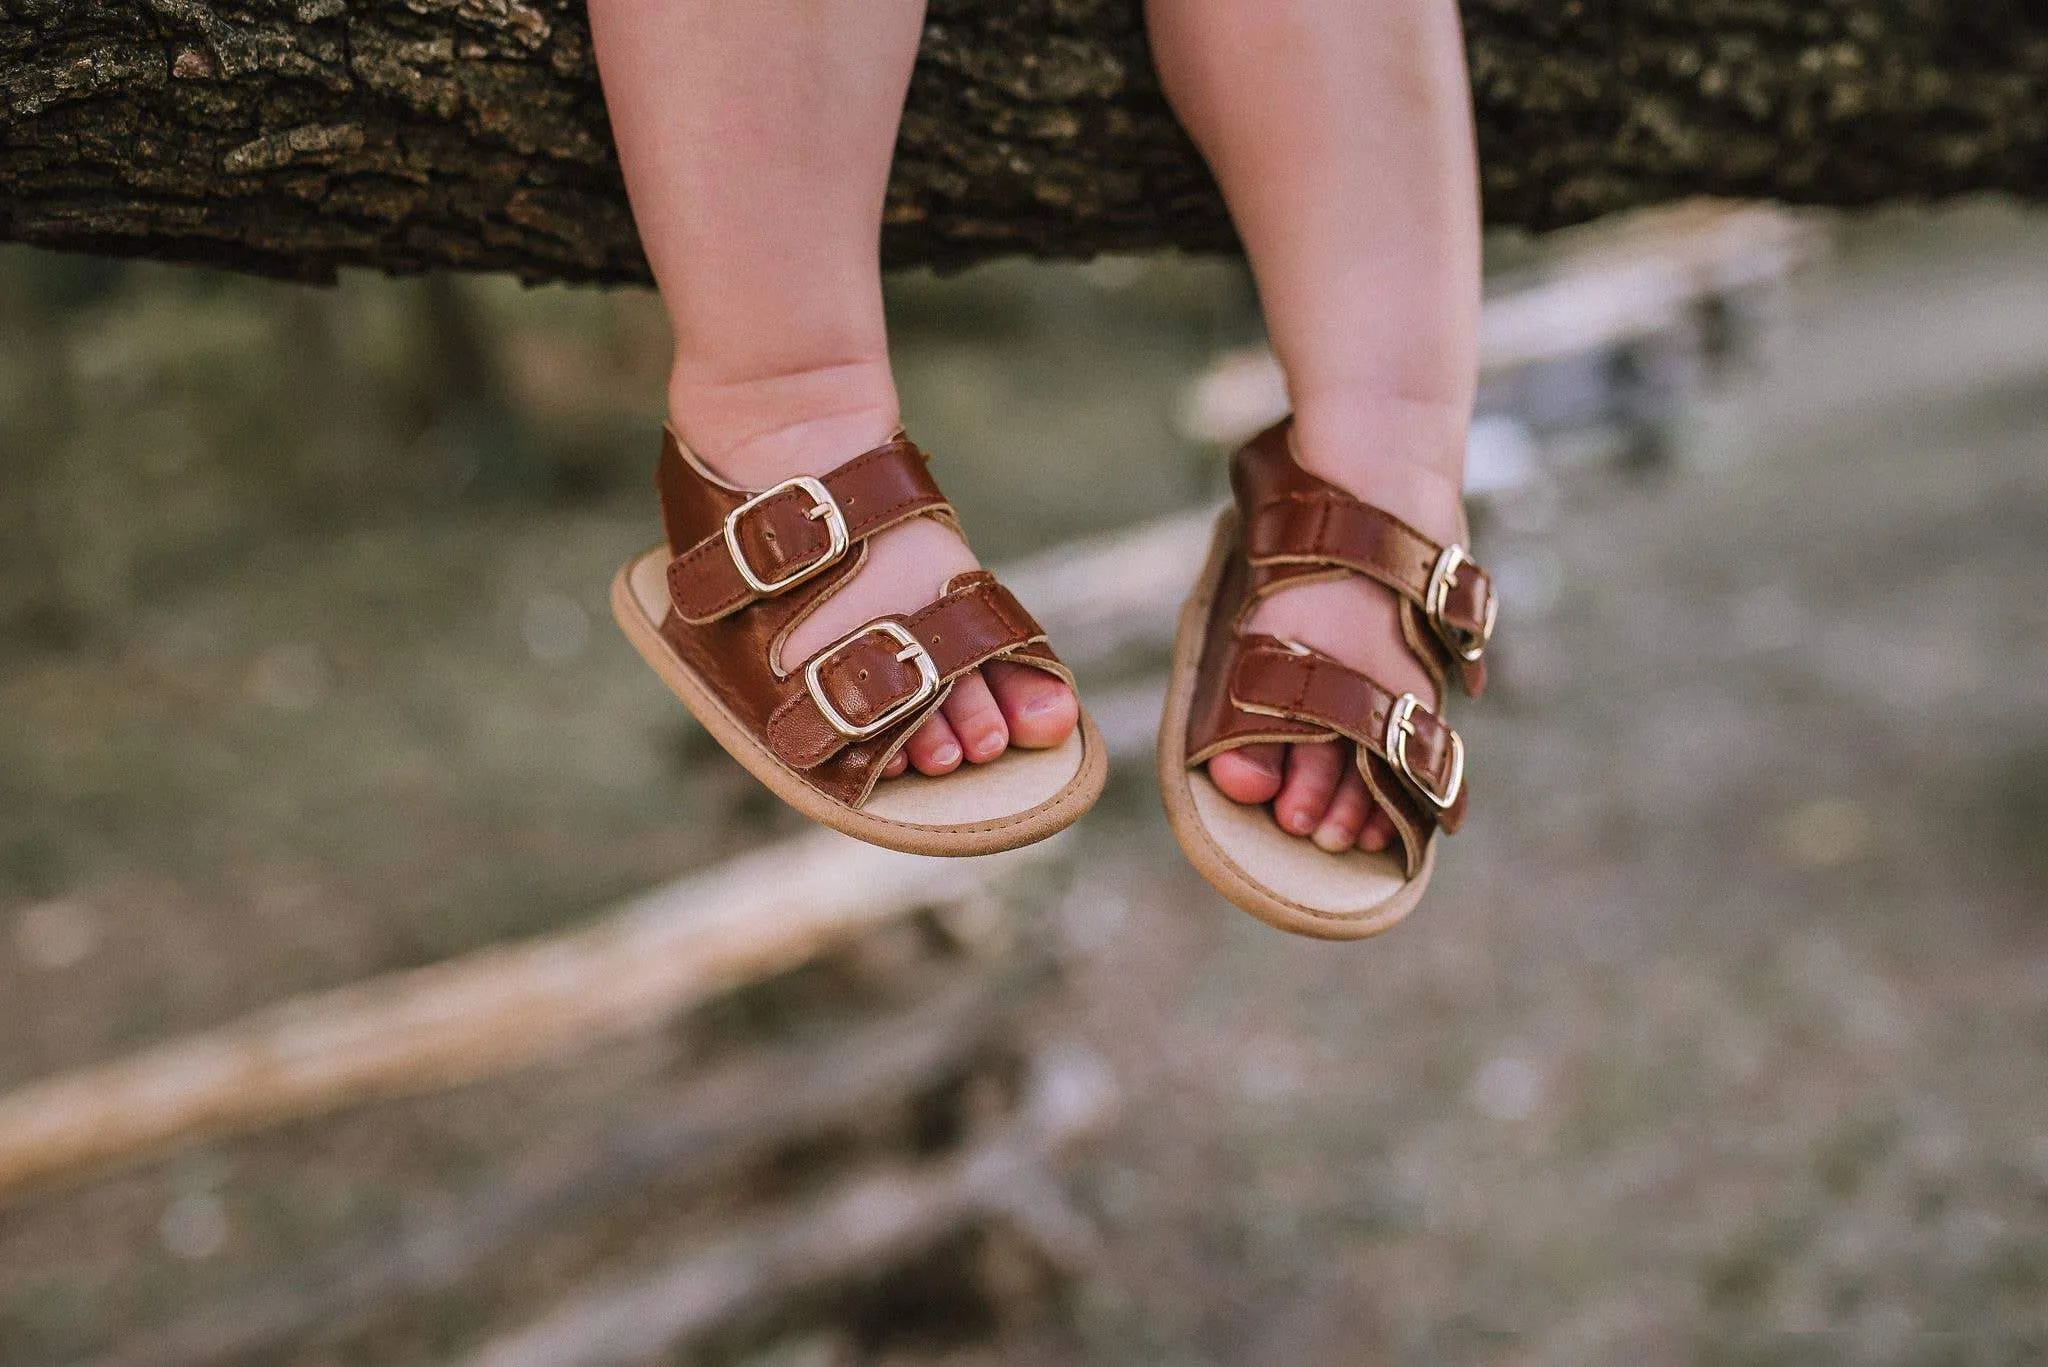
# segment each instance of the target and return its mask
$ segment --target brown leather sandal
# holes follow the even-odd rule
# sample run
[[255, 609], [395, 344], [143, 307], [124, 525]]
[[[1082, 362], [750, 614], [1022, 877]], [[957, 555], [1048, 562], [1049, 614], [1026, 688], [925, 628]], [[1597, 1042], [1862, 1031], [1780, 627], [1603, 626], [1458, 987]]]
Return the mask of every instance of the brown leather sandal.
[[[1283, 930], [1324, 939], [1362, 939], [1399, 923], [1421, 898], [1433, 871], [1438, 831], [1456, 832], [1468, 802], [1463, 741], [1440, 717], [1439, 699], [1449, 678], [1476, 698], [1485, 684], [1484, 654], [1498, 609], [1490, 579], [1461, 546], [1441, 547], [1402, 521], [1307, 472], [1293, 459], [1291, 418], [1255, 438], [1233, 460], [1234, 505], [1219, 518], [1207, 567], [1182, 612], [1159, 748], [1159, 780], [1173, 831], [1196, 870], [1237, 906]], [[1386, 852], [1331, 854], [1278, 828], [1267, 809], [1235, 803], [1213, 785], [1203, 766], [1218, 753], [1256, 743], [1337, 743], [1354, 742], [1359, 769], [1373, 798], [1389, 812], [1397, 829], [1397, 843]], [[1346, 574], [1365, 575], [1400, 596], [1405, 642], [1437, 683], [1436, 700], [1395, 693], [1365, 675], [1302, 645], [1242, 629], [1258, 600], [1284, 586]]]
[[668, 431], [655, 477], [668, 541], [626, 563], [612, 585], [613, 614], [640, 653], [727, 751], [786, 802], [816, 821], [874, 844], [918, 854], [971, 856], [1027, 845], [1068, 826], [1094, 804], [1107, 778], [1107, 746], [1085, 711], [1073, 735], [1058, 748], [1034, 751], [1013, 747], [997, 760], [934, 779], [911, 772], [881, 785], [881, 772], [914, 731], [943, 704], [957, 678], [992, 659], [1036, 667], [1073, 683], [1030, 614], [985, 570], [955, 576], [932, 604], [911, 615], [877, 618], [791, 668], [779, 656], [790, 630], [862, 569], [870, 537], [919, 516], [955, 523], [953, 511], [930, 476], [925, 455], [902, 434], [819, 478], [800, 477], [757, 492], [732, 487], [710, 472]]

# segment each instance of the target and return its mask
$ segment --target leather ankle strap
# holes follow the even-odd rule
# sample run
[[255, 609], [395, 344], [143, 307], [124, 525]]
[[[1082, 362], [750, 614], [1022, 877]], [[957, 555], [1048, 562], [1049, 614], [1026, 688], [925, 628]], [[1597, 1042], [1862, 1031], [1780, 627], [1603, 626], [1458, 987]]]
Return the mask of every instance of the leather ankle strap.
[[[679, 547], [668, 572], [669, 593], [680, 616], [694, 626], [714, 622], [750, 604], [791, 589], [842, 561], [864, 540], [914, 517], [951, 508], [931, 477], [924, 454], [911, 441], [899, 438], [858, 456], [821, 477], [798, 477], [752, 495], [716, 484], [673, 449], [664, 449], [665, 480], [690, 481], [698, 517], [672, 517], [671, 538], [681, 529], [694, 533], [694, 540]], [[715, 525], [705, 526], [711, 512], [719, 515]]]

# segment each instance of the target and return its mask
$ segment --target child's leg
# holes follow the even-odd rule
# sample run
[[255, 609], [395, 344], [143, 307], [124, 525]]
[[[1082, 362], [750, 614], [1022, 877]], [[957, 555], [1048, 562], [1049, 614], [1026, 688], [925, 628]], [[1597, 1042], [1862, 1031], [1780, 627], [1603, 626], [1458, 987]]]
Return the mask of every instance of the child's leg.
[[[736, 483], [759, 488], [798, 473], [821, 473], [886, 440], [898, 423], [898, 403], [888, 359], [877, 246], [893, 144], [923, 21], [924, 0], [590, 0], [590, 19], [614, 131], [640, 233], [676, 337], [668, 407], [677, 432], [708, 464]], [[944, 709], [905, 746], [910, 762], [929, 774], [997, 756], [1008, 744], [1057, 745], [1076, 723], [1076, 704], [1065, 684], [1029, 667], [995, 666], [960, 680]], [[875, 539], [867, 568], [792, 634], [786, 655], [798, 662], [875, 615], [916, 610], [932, 600], [944, 580], [976, 563], [964, 543], [935, 522], [922, 518]]]
[[[1148, 24], [1163, 86], [1215, 172], [1250, 258], [1277, 357], [1288, 379], [1302, 464], [1445, 543], [1459, 540], [1464, 446], [1475, 388], [1480, 246], [1476, 168], [1460, 22], [1452, 0], [1147, 0]], [[1385, 848], [1393, 828], [1375, 812], [1343, 746], [1255, 747], [1216, 757], [1209, 770], [1218, 787], [1241, 802], [1273, 800], [1281, 826], [1329, 848]], [[1374, 585], [1354, 579], [1291, 589], [1262, 604], [1251, 625], [1318, 648], [1398, 688], [1430, 697], [1429, 679], [1402, 645], [1394, 597]]]

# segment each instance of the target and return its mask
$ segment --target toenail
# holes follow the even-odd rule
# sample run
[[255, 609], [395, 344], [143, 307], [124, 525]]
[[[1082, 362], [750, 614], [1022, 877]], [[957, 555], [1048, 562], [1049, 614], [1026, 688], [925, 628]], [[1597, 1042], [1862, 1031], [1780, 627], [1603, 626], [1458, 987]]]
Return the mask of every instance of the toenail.
[[961, 752], [958, 746], [949, 742], [941, 745], [933, 751], [930, 758], [932, 763], [942, 766], [954, 764], [961, 758]]
[[974, 743], [974, 754], [984, 757], [992, 756], [1005, 747], [1005, 737], [1000, 733], [992, 733], [983, 736]]
[[1033, 718], [1045, 718], [1062, 709], [1062, 700], [1055, 696], [1045, 696], [1032, 701], [1022, 710], [1025, 716]]
[[1325, 852], [1334, 854], [1342, 852], [1351, 847], [1352, 841], [1346, 838], [1342, 827], [1327, 825], [1317, 829], [1313, 837], [1313, 843]]
[[1286, 828], [1298, 835], [1309, 835], [1313, 823], [1307, 813], [1297, 811], [1286, 816], [1285, 821]]

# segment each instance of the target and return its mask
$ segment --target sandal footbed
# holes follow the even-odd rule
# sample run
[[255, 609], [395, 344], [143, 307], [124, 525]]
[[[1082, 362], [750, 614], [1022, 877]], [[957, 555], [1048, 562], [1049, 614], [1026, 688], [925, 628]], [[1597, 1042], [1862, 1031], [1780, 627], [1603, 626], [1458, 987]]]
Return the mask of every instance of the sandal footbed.
[[881, 783], [864, 807], [856, 808], [823, 795], [780, 762], [671, 649], [658, 628], [669, 607], [666, 570], [670, 552], [659, 546], [628, 562], [615, 578], [611, 594], [614, 616], [633, 645], [694, 716], [728, 752], [779, 797], [813, 820], [867, 842], [913, 854], [959, 856], [993, 853], [1033, 843], [1064, 829], [1094, 805], [1107, 780], [1107, 748], [1094, 722], [1084, 710], [1074, 733], [1060, 746], [1042, 750], [1011, 749], [987, 765], [969, 765], [936, 779], [913, 772]]

